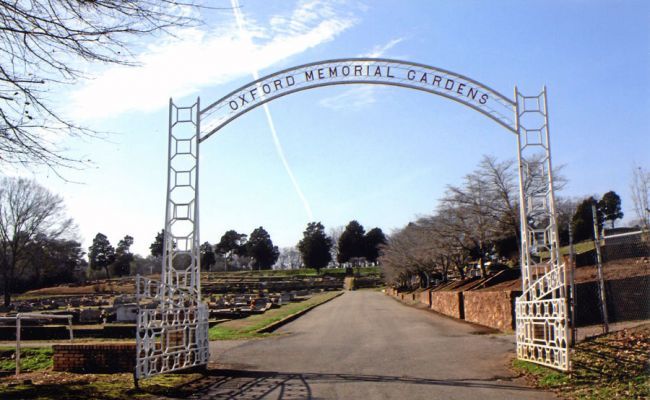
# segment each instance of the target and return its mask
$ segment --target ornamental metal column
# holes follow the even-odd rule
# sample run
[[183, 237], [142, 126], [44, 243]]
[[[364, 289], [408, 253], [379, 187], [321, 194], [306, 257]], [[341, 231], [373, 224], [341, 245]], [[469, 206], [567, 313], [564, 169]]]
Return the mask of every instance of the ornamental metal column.
[[568, 337], [568, 318], [565, 267], [560, 261], [559, 252], [559, 238], [556, 217], [551, 158], [546, 87], [538, 96], [524, 96], [515, 88], [515, 111], [517, 134], [520, 190], [521, 242], [521, 257], [523, 294], [516, 301], [516, 334], [518, 358], [546, 365], [563, 370], [569, 370]]
[[198, 177], [199, 165], [200, 102], [198, 97], [196, 103], [186, 107], [176, 106], [170, 98], [169, 109], [169, 126], [167, 194], [162, 267], [160, 281], [138, 276], [136, 282], [136, 294], [138, 305], [137, 335], [136, 340], [137, 356], [135, 374], [135, 380], [158, 374], [207, 364], [209, 358], [208, 337], [208, 309], [201, 301], [199, 233]]

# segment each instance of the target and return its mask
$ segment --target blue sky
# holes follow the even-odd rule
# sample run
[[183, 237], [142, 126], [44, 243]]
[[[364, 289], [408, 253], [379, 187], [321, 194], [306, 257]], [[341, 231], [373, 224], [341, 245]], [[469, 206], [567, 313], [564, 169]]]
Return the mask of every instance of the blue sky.
[[[73, 140], [66, 143], [72, 154], [92, 158], [93, 167], [80, 171], [63, 171], [67, 178], [83, 184], [68, 183], [41, 171], [34, 178], [64, 197], [71, 217], [75, 219], [86, 248], [97, 232], [104, 232], [114, 244], [127, 233], [135, 237], [134, 250], [143, 255], [164, 221], [167, 137], [167, 103], [170, 96], [179, 105], [191, 103], [199, 95], [204, 105], [253, 80], [253, 69], [264, 75], [285, 68], [319, 60], [373, 55], [422, 63], [464, 74], [510, 97], [516, 84], [524, 94], [537, 95], [544, 84], [548, 86], [552, 152], [555, 164], [564, 164], [569, 184], [560, 196], [584, 196], [614, 190], [622, 196], [625, 216], [634, 217], [629, 185], [634, 164], [650, 169], [650, 3], [643, 1], [284, 1], [240, 0], [247, 34], [240, 36], [232, 10], [209, 13], [206, 26], [178, 31], [176, 39], [149, 39], [139, 42], [141, 67], [132, 68], [97, 66], [88, 67], [94, 78], [56, 92], [62, 111], [90, 126], [114, 132], [107, 140]], [[515, 137], [493, 121], [468, 108], [439, 96], [401, 88], [345, 85], [304, 91], [268, 103], [285, 156], [315, 218], [331, 229], [357, 218], [367, 229], [378, 226], [387, 231], [400, 227], [417, 216], [433, 211], [447, 184], [459, 183], [485, 153], [503, 159], [516, 157]], [[262, 106], [235, 120], [201, 145], [201, 241], [216, 242], [228, 228], [246, 233], [263, 224], [279, 247], [295, 245], [310, 218], [279, 158]], [[213, 2], [229, 7], [229, 1]]]

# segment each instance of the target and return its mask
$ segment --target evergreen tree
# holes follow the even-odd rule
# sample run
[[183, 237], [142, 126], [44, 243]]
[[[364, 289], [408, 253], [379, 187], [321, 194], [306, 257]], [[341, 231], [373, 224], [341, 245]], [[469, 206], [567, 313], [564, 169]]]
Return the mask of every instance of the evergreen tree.
[[216, 256], [213, 247], [209, 242], [205, 242], [200, 246], [201, 262], [201, 268], [209, 271], [214, 264], [215, 266], [216, 260]]
[[349, 222], [344, 231], [339, 238], [338, 247], [339, 252], [336, 260], [340, 263], [344, 263], [353, 258], [365, 257], [365, 240], [364, 242], [365, 231], [362, 225], [355, 220]]
[[271, 268], [277, 260], [279, 256], [279, 251], [277, 246], [274, 246], [269, 234], [263, 227], [259, 227], [252, 232], [248, 241], [246, 244], [247, 255], [253, 258], [254, 262], [258, 269], [271, 269]]
[[247, 234], [240, 234], [234, 230], [229, 230], [222, 236], [219, 243], [215, 247], [216, 253], [223, 255], [231, 254], [244, 255], [246, 252], [245, 244], [246, 244]]
[[[572, 218], [573, 239], [576, 243], [594, 238], [593, 223], [592, 205], [597, 205], [598, 203], [594, 197], [590, 197], [577, 205], [576, 211]], [[597, 211], [598, 230], [602, 230], [602, 215]]]
[[604, 221], [611, 221], [611, 227], [614, 228], [616, 218], [617, 219], [622, 219], [624, 215], [621, 209], [621, 199], [619, 195], [613, 191], [608, 191], [610, 192], [605, 193], [601, 199], [598, 203], [599, 210], [603, 217]]
[[117, 276], [125, 276], [130, 274], [130, 269], [131, 261], [133, 261], [133, 255], [130, 251], [130, 247], [133, 243], [133, 237], [126, 235], [123, 239], [118, 242], [117, 248], [115, 252], [115, 260], [113, 268], [114, 272]]
[[309, 268], [315, 268], [320, 274], [320, 269], [325, 267], [328, 265], [332, 258], [331, 254], [332, 240], [325, 234], [324, 227], [320, 222], [309, 222], [303, 234], [303, 238], [298, 244], [298, 246], [304, 265]]
[[364, 237], [364, 256], [369, 262], [376, 263], [379, 256], [379, 247], [387, 243], [387, 239], [383, 232], [380, 228], [376, 227], [367, 232]]
[[246, 255], [246, 246], [247, 234], [240, 234], [234, 230], [227, 230], [221, 238], [219, 242], [215, 246], [215, 252], [225, 258], [225, 267], [227, 271], [229, 261], [231, 262], [234, 255], [241, 256]]
[[152, 256], [157, 257], [161, 257], [163, 253], [164, 236], [165, 232], [163, 228], [156, 236], [154, 240], [151, 244], [149, 248]]
[[89, 248], [89, 253], [88, 255], [90, 268], [94, 270], [100, 270], [104, 268], [107, 278], [110, 278], [109, 267], [115, 260], [115, 249], [110, 243], [107, 237], [103, 233], [98, 233], [93, 240], [92, 244]]
[[[154, 240], [151, 244], [149, 248], [150, 250], [150, 254], [154, 257], [162, 257], [164, 250], [165, 231], [163, 228], [156, 236]], [[174, 250], [177, 246], [177, 243], [173, 240], [173, 246]]]

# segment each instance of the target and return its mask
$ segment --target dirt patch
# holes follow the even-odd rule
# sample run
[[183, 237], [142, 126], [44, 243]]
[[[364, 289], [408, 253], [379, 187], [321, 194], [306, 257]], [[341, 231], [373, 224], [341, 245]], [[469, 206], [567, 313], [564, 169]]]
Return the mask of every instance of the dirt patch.
[[94, 282], [83, 285], [62, 285], [28, 291], [16, 297], [17, 299], [26, 298], [34, 298], [50, 296], [63, 296], [82, 295], [105, 294], [131, 294], [135, 293], [135, 285], [133, 276], [128, 278], [105, 280]]
[[573, 371], [570, 375], [534, 364], [520, 361], [514, 361], [514, 368], [525, 376], [537, 387], [553, 390], [564, 399], [592, 399], [596, 400], [623, 399], [648, 399], [650, 395], [650, 325], [627, 329], [590, 339], [575, 346], [572, 356]]
[[[613, 261], [603, 264], [603, 275], [605, 280], [616, 280], [634, 277], [645, 276], [650, 275], [650, 259], [641, 257]], [[597, 281], [598, 277], [597, 267], [594, 265], [579, 267], [575, 269], [575, 283], [580, 283], [593, 282]], [[505, 281], [485, 289], [484, 290], [496, 291], [521, 290], [522, 286], [521, 278]]]

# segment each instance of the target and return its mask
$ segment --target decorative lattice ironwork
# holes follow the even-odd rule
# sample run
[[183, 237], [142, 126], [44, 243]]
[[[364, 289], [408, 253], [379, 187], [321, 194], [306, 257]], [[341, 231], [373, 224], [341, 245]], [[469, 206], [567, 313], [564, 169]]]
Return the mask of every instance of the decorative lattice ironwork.
[[208, 335], [208, 309], [201, 301], [198, 208], [198, 165], [199, 149], [198, 135], [200, 123], [198, 110], [200, 104], [198, 100], [190, 107], [178, 107], [170, 101], [169, 114], [168, 180], [162, 272], [160, 281], [137, 276], [136, 295], [139, 308], [136, 343], [137, 358], [135, 376], [138, 379], [158, 374], [207, 364], [209, 356]]
[[516, 301], [516, 333], [518, 358], [535, 362], [563, 370], [569, 370], [568, 337], [568, 313], [567, 306], [565, 265], [560, 262], [558, 231], [556, 219], [549, 135], [546, 88], [537, 96], [524, 96], [515, 88], [516, 106], [515, 110], [518, 135], [518, 150], [520, 174], [520, 187], [522, 254], [522, 271], [523, 293]]

